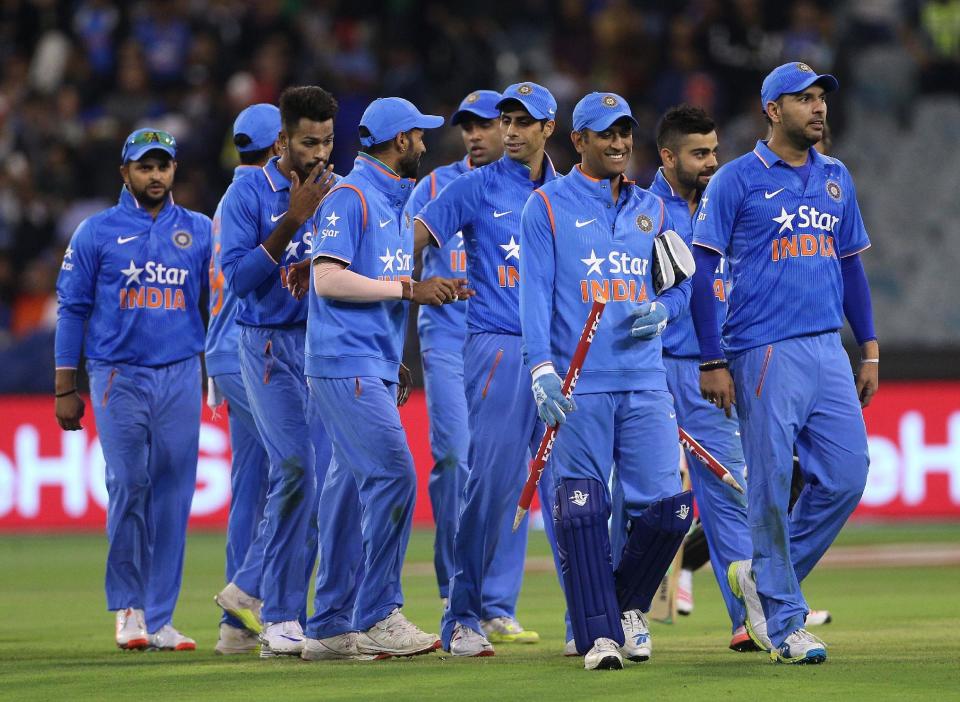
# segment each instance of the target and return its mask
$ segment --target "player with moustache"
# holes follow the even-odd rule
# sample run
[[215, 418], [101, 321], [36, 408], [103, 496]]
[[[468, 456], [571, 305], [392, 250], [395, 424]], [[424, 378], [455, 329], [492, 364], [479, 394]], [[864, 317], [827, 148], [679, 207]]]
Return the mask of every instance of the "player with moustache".
[[[533, 378], [533, 395], [543, 422], [561, 426], [553, 447], [556, 493], [553, 515], [565, 592], [576, 647], [587, 669], [622, 669], [624, 657], [640, 663], [650, 658], [652, 645], [645, 613], [692, 519], [691, 493], [682, 492], [677, 464], [677, 422], [662, 360], [661, 334], [688, 304], [692, 257], [672, 227], [671, 215], [660, 198], [625, 178], [636, 123], [626, 102], [616, 94], [593, 92], [582, 98], [574, 108], [572, 141], [582, 160], [569, 174], [535, 190], [523, 211], [520, 306], [524, 360]], [[597, 296], [607, 300], [605, 313], [596, 331], [573, 398], [564, 397], [561, 388], [585, 320]], [[608, 485], [614, 463], [623, 492], [628, 536], [621, 550], [612, 556], [608, 526], [611, 513]], [[659, 255], [655, 240], [665, 243], [680, 263]]]
[[[290, 295], [286, 286], [287, 270], [310, 253], [314, 212], [336, 179], [328, 162], [333, 145], [333, 123], [338, 105], [331, 94], [316, 85], [287, 88], [280, 97], [282, 155], [272, 159], [257, 172], [231, 184], [223, 199], [221, 211], [222, 263], [226, 281], [238, 299], [239, 354], [242, 379], [254, 421], [269, 458], [268, 484], [264, 514], [264, 551], [259, 595], [262, 602], [261, 657], [301, 654], [304, 642], [301, 620], [305, 615], [309, 576], [316, 555], [317, 485], [322, 484], [331, 450], [320, 416], [308, 413], [306, 378], [303, 372], [307, 303]], [[220, 602], [234, 617], [243, 613], [231, 605], [249, 601], [256, 594], [243, 591], [232, 601]]]
[[85, 405], [77, 390], [77, 369], [82, 352], [86, 356], [93, 408], [105, 462], [108, 549], [105, 583], [108, 609], [116, 612], [116, 645], [122, 649], [195, 650], [196, 642], [173, 627], [172, 620], [181, 585], [187, 522], [196, 483], [202, 384], [200, 357], [204, 342], [204, 326], [199, 307], [207, 288], [211, 223], [208, 217], [176, 205], [171, 194], [176, 166], [176, 140], [167, 132], [150, 128], [133, 131], [123, 143], [120, 172], [124, 183], [118, 204], [81, 222], [68, 245], [57, 282], [58, 314], [55, 345], [56, 367], [56, 418], [62, 430], [80, 430]]
[[[826, 95], [839, 87], [835, 77], [817, 74], [805, 63], [793, 62], [776, 67], [763, 81], [760, 104], [773, 129], [771, 138], [717, 171], [703, 195], [693, 231], [697, 266], [691, 307], [700, 349], [702, 395], [729, 414], [735, 403], [745, 457], [749, 467], [748, 518], [753, 544], [753, 560], [743, 565], [753, 579], [765, 614], [773, 661], [789, 663], [821, 663], [827, 659], [827, 645], [803, 627], [809, 609], [799, 586], [832, 542], [857, 505], [865, 485], [869, 460], [862, 408], [868, 405], [878, 386], [879, 347], [873, 325], [869, 287], [859, 254], [870, 246], [849, 172], [839, 160], [819, 154], [814, 145], [822, 139], [827, 113]], [[731, 288], [720, 340], [711, 274], [723, 255], [728, 262]], [[861, 351], [861, 365], [853, 375], [838, 332], [847, 318]], [[806, 484], [788, 516], [788, 507], [795, 446]]]

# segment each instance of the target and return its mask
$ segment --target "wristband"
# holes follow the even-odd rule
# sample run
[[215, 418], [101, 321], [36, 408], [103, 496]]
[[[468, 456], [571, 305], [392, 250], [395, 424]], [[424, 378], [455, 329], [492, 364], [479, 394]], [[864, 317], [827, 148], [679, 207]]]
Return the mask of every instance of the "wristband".
[[879, 363], [879, 358], [870, 358], [866, 359], [861, 359], [861, 364], [870, 363]]
[[708, 371], [720, 369], [725, 369], [729, 368], [729, 362], [725, 359], [718, 359], [705, 362], [699, 364], [699, 371]]
[[406, 300], [412, 300], [412, 296], [413, 284], [412, 280], [406, 279], [400, 279], [402, 292], [401, 299]]
[[62, 398], [78, 392], [78, 390], [76, 387], [72, 389], [61, 393], [55, 393], [55, 398]]

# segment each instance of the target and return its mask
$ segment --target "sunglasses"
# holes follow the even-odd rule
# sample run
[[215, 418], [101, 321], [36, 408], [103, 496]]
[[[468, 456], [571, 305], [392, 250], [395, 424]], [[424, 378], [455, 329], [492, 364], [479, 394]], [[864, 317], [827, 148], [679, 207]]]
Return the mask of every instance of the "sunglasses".
[[172, 135], [164, 131], [154, 130], [139, 132], [128, 140], [127, 146], [138, 146], [153, 143], [159, 143], [172, 148], [176, 150], [176, 140]]

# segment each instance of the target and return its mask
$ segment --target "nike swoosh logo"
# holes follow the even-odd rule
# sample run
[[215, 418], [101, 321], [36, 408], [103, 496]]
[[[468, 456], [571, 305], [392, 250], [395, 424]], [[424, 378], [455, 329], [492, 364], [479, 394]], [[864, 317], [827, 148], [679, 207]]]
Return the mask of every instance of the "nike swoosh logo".
[[495, 211], [493, 213], [493, 217], [495, 218], [499, 218], [507, 215], [508, 214], [512, 213], [512, 211], [499, 212]]
[[765, 199], [771, 199], [784, 190], [784, 188], [781, 188], [771, 193], [765, 191], [764, 194]]
[[590, 224], [596, 221], [596, 217], [592, 219], [587, 221], [582, 222], [578, 219], [576, 220], [575, 225], [577, 228], [581, 228]]
[[135, 236], [124, 237], [118, 236], [117, 243], [121, 245], [133, 240], [139, 238], [140, 235], [133, 235]]
[[383, 228], [393, 221], [392, 219], [388, 219], [390, 220], [383, 221], [379, 221], [379, 224], [380, 228]]
[[281, 219], [286, 213], [286, 211], [275, 216], [271, 214], [270, 219], [273, 224], [274, 223]]
[[670, 412], [669, 414], [669, 418], [673, 419], [673, 418], [677, 417], [676, 416], [675, 412]]

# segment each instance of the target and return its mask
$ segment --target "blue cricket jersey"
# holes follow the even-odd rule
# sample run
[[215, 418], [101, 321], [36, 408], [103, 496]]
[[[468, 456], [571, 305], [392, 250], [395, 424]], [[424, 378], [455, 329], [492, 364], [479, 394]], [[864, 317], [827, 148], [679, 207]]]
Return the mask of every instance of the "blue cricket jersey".
[[[415, 179], [400, 178], [373, 157], [361, 152], [356, 158], [353, 170], [337, 184], [324, 199], [315, 217], [317, 232], [312, 258], [329, 258], [346, 264], [348, 269], [360, 275], [381, 280], [410, 279], [413, 271], [413, 222], [404, 208], [415, 185]], [[314, 290], [311, 276], [306, 346], [305, 372], [307, 376], [326, 378], [344, 378], [358, 376], [374, 376], [396, 384], [402, 355], [408, 309], [408, 303], [399, 299], [369, 303], [351, 303], [320, 297]]]
[[279, 157], [274, 157], [258, 171], [231, 184], [221, 200], [221, 263], [227, 284], [238, 298], [236, 322], [242, 325], [279, 328], [305, 325], [308, 307], [305, 301], [295, 299], [286, 288], [286, 268], [304, 259], [311, 249], [313, 223], [309, 218], [295, 233], [279, 261], [274, 261], [262, 246], [288, 209], [291, 182], [278, 168]]
[[[239, 350], [239, 334], [236, 323], [238, 301], [230, 286], [226, 282], [222, 264], [222, 249], [221, 232], [223, 199], [216, 208], [213, 220], [209, 272], [210, 295], [209, 300], [209, 319], [205, 347], [205, 361], [208, 375], [213, 376], [240, 372]], [[259, 171], [261, 167], [241, 164], [234, 169], [233, 182]]]
[[[665, 355], [674, 357], [700, 359], [699, 346], [689, 306], [686, 306], [676, 318], [671, 320], [661, 336]], [[675, 193], [672, 187], [664, 176], [661, 167], [648, 189], [663, 200], [676, 231], [683, 239], [688, 246], [692, 246], [693, 230], [693, 218], [690, 213], [687, 201]], [[713, 289], [717, 307], [718, 324], [722, 321], [726, 313], [726, 260], [721, 256], [715, 275]]]
[[708, 184], [696, 215], [693, 242], [727, 256], [730, 279], [727, 314], [723, 327], [723, 352], [735, 354], [744, 350], [790, 338], [840, 329], [843, 325], [843, 285], [838, 257], [850, 256], [870, 247], [858, 205], [853, 180], [842, 162], [809, 149], [810, 171], [805, 184], [794, 168], [782, 161], [761, 139], [754, 150], [721, 167]]
[[[647, 341], [631, 337], [632, 313], [639, 303], [653, 298], [652, 260], [654, 236], [673, 226], [661, 198], [625, 179], [616, 204], [611, 198], [609, 181], [590, 178], [577, 166], [569, 174], [539, 188], [530, 198], [523, 212], [520, 306], [525, 362], [530, 369], [551, 361], [561, 377], [565, 375], [595, 297], [600, 294], [609, 300], [576, 388], [576, 394], [622, 391], [667, 389], [660, 337]], [[689, 279], [670, 291], [675, 306], [689, 301]]]
[[[520, 283], [520, 218], [528, 197], [539, 184], [530, 180], [528, 167], [505, 156], [497, 161], [464, 174], [452, 181], [416, 216], [429, 230], [439, 245], [444, 246], [461, 231], [467, 256], [467, 277], [476, 294], [469, 302], [466, 315], [468, 332], [487, 332], [520, 335], [521, 331], [518, 312]], [[558, 178], [550, 158], [545, 156], [543, 164], [543, 183], [548, 183]]]
[[[420, 305], [418, 315], [418, 332], [421, 350], [444, 349], [461, 352], [466, 334], [466, 311], [469, 303], [465, 301], [460, 303], [437, 306]], [[462, 233], [457, 231], [457, 236], [451, 238], [441, 247], [425, 246], [422, 255], [423, 266], [420, 278], [424, 280], [431, 277], [466, 277], [466, 256]], [[456, 162], [435, 169], [415, 187], [406, 208], [410, 216], [416, 216], [449, 182], [473, 168], [468, 156]]]
[[153, 219], [124, 186], [118, 204], [83, 221], [74, 234], [65, 253], [57, 283], [58, 313], [55, 354], [57, 367], [78, 367], [82, 344], [87, 358], [94, 360], [157, 367], [183, 360], [203, 351], [204, 327], [198, 304], [208, 284], [207, 269], [212, 224], [208, 217], [173, 204], [172, 196]]

